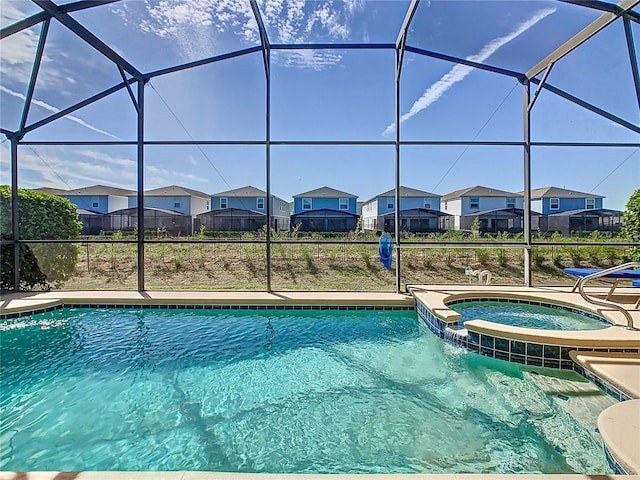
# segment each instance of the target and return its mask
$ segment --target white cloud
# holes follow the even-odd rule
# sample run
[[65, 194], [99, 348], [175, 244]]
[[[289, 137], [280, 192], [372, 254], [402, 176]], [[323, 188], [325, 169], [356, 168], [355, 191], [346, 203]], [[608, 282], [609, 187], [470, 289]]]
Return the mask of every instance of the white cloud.
[[[161, 37], [173, 39], [182, 53], [190, 59], [205, 58], [235, 48], [239, 38], [244, 44], [258, 45], [260, 41], [257, 25], [249, 1], [227, 0], [162, 0], [156, 3], [145, 2], [145, 11], [137, 14], [139, 20], [131, 20], [134, 8], [124, 4], [113, 10], [127, 22], [134, 21], [145, 31]], [[344, 41], [351, 36], [350, 21], [352, 16], [365, 8], [364, 0], [321, 1], [289, 0], [260, 0], [259, 6], [272, 43], [307, 43], [321, 39], [325, 42]], [[281, 52], [277, 57], [282, 64], [295, 67], [320, 69], [338, 62], [343, 57], [335, 52], [310, 51], [302, 53], [295, 51]]]
[[[106, 68], [113, 68], [109, 62], [103, 61], [100, 55], [90, 56], [83, 50], [76, 50], [59, 35], [51, 34], [55, 29], [54, 23], [50, 28], [46, 41], [37, 80], [37, 88], [55, 93], [57, 95], [77, 95], [79, 83], [76, 79], [80, 62], [83, 71], [90, 72], [100, 69], [99, 75], [103, 75]], [[0, 43], [1, 52], [0, 59], [2, 71], [2, 84], [16, 90], [26, 91], [27, 86], [31, 76], [42, 24], [38, 24], [20, 31], [3, 39]], [[2, 25], [9, 25], [26, 18], [35, 11], [32, 5], [27, 11], [24, 7], [28, 4], [23, 0], [1, 0], [0, 15]], [[86, 80], [81, 84], [85, 88], [90, 82]], [[60, 42], [66, 42], [63, 48]]]
[[[429, 106], [435, 102], [455, 84], [463, 80], [466, 76], [470, 74], [474, 67], [458, 64], [447, 73], [427, 89], [419, 99], [415, 101], [409, 111], [401, 116], [400, 122], [404, 122]], [[480, 63], [487, 59], [500, 48], [526, 31], [547, 16], [555, 12], [557, 8], [550, 8], [538, 11], [531, 18], [517, 26], [514, 30], [507, 35], [494, 39], [487, 44], [476, 54], [465, 58], [468, 60]], [[383, 134], [392, 134], [395, 130], [395, 123], [388, 125]]]
[[[137, 182], [137, 167], [136, 159], [103, 151], [88, 149], [81, 150], [49, 146], [24, 147], [19, 152], [20, 175], [21, 186], [31, 188], [48, 187], [66, 189], [80, 188], [98, 184], [108, 185], [135, 190]], [[157, 165], [145, 165], [145, 184], [149, 189], [172, 184], [197, 185], [205, 185], [209, 180], [201, 176], [165, 168]], [[10, 166], [10, 151], [4, 143], [0, 148], [0, 176], [4, 181], [9, 178]]]
[[[67, 115], [62, 118], [76, 123], [88, 129], [115, 139], [119, 139], [119, 137], [98, 128], [73, 115]], [[36, 99], [32, 99], [32, 104], [54, 113], [60, 112], [61, 110], [42, 101]], [[0, 85], [0, 91], [23, 100], [26, 100], [26, 96], [18, 92], [16, 92], [4, 86]]]
[[[19, 32], [3, 39], [0, 44], [2, 53], [2, 68], [3, 84], [8, 80], [15, 81], [19, 81], [25, 85], [31, 74], [32, 64], [34, 59], [39, 37], [39, 29], [30, 28]], [[0, 18], [3, 25], [9, 25], [14, 23], [27, 17], [19, 8], [22, 2], [14, 0], [3, 0], [0, 10]]]

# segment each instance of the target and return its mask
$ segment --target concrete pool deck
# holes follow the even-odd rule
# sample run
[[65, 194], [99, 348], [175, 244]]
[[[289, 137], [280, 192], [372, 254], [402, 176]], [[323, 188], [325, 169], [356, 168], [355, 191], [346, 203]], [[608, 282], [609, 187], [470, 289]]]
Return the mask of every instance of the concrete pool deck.
[[[625, 330], [626, 321], [620, 312], [586, 303], [579, 294], [570, 292], [571, 287], [535, 287], [468, 285], [411, 285], [409, 294], [398, 294], [390, 292], [217, 292], [166, 291], [148, 292], [122, 291], [62, 291], [7, 294], [0, 299], [0, 315], [30, 312], [67, 305], [90, 305], [109, 306], [132, 305], [251, 305], [287, 307], [296, 306], [389, 306], [412, 307], [418, 299], [441, 318], [454, 320], [456, 313], [446, 307], [445, 303], [453, 299], [495, 296], [510, 298], [523, 298], [574, 307], [594, 313], [608, 319], [614, 326], [596, 331], [573, 332], [585, 345], [595, 348], [640, 348], [640, 331]], [[349, 475], [246, 474], [199, 472], [0, 472], [0, 480], [126, 480], [158, 479], [163, 480], [268, 480], [275, 479], [298, 480], [366, 480], [370, 479], [391, 480], [474, 480], [505, 479], [508, 475], [423, 474]], [[611, 452], [617, 460], [621, 460], [629, 473], [640, 473], [640, 420], [623, 408], [603, 411], [603, 435]], [[640, 355], [629, 355], [610, 352], [581, 352], [573, 360], [619, 387], [635, 399], [640, 398]], [[640, 310], [634, 307], [638, 297], [638, 288], [618, 288], [612, 300], [621, 305], [631, 313], [635, 327], [640, 329]], [[640, 478], [640, 475], [517, 475], [518, 480], [538, 479], [542, 477], [554, 480], [582, 480]], [[516, 327], [500, 326], [479, 320], [478, 328], [493, 332], [510, 331], [509, 335], [521, 335], [524, 341], [540, 335], [537, 331], [523, 332]], [[588, 292], [602, 299], [608, 291], [608, 287], [590, 287]], [[547, 341], [552, 337], [562, 344], [564, 332], [542, 333]], [[640, 400], [632, 400], [626, 403], [637, 405]], [[628, 425], [624, 430], [617, 427], [622, 424]]]
[[528, 474], [506, 475], [472, 474], [324, 474], [320, 475], [306, 474], [246, 474], [178, 471], [172, 472], [32, 472], [26, 473], [0, 472], [0, 480], [504, 480], [508, 478], [519, 480], [539, 480], [543, 478], [549, 480], [621, 480], [636, 479], [640, 477], [635, 475], [593, 475], [571, 474], [537, 475]]

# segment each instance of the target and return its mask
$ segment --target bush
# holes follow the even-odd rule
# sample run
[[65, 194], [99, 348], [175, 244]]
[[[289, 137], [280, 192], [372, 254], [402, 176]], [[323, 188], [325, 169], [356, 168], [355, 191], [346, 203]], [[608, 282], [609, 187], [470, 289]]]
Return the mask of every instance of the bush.
[[[622, 232], [629, 242], [635, 243], [636, 245], [640, 244], [640, 189], [638, 189], [630, 197], [626, 205], [626, 210], [623, 215], [624, 222], [622, 228]], [[640, 247], [636, 246], [631, 248], [631, 257], [633, 261], [640, 261]]]
[[[29, 240], [66, 240], [78, 238], [83, 224], [77, 220], [76, 206], [66, 199], [53, 195], [26, 189], [18, 189], [20, 233], [20, 239]], [[41, 244], [21, 245], [20, 259], [25, 261], [20, 263], [20, 289], [29, 289], [39, 286], [47, 289], [49, 283], [57, 286], [66, 280], [74, 272], [79, 253], [78, 246], [74, 244]], [[5, 238], [13, 238], [11, 219], [11, 187], [4, 185], [0, 187], [0, 234]], [[1, 289], [6, 290], [14, 289], [12, 256], [2, 255], [1, 274]]]

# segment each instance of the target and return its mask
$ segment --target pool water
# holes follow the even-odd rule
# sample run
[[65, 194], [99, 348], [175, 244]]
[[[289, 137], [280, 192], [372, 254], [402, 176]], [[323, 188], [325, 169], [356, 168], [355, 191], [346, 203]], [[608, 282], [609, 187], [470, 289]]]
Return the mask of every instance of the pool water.
[[315, 473], [611, 473], [595, 426], [598, 413], [615, 401], [573, 372], [533, 369], [474, 354], [446, 343], [431, 333], [412, 311], [277, 310], [223, 310], [217, 311], [134, 309], [65, 309], [1, 322], [0, 470], [19, 471], [50, 470], [197, 470], [238, 472]]
[[561, 308], [555, 308], [547, 306], [512, 302], [486, 301], [469, 300], [447, 306], [451, 309], [461, 314], [462, 318], [459, 323], [463, 325], [465, 321], [480, 319], [506, 325], [531, 328], [553, 330], [594, 330], [606, 328], [610, 326], [602, 320]]

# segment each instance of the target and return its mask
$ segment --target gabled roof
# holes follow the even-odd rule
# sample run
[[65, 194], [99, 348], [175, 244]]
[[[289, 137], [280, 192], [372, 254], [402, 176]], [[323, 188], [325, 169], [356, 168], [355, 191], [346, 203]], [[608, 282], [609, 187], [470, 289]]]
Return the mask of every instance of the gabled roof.
[[475, 186], [448, 193], [441, 198], [445, 200], [469, 196], [486, 197], [513, 197], [522, 196], [522, 194], [504, 191], [492, 188], [481, 186]]
[[[250, 198], [253, 197], [266, 197], [266, 192], [258, 188], [251, 186], [246, 186], [235, 189], [217, 193], [211, 195], [212, 198], [227, 197], [243, 198], [246, 197]], [[277, 196], [272, 193], [271, 197], [279, 200], [284, 202], [285, 200]]]
[[209, 198], [209, 195], [203, 192], [175, 185], [170, 186], [162, 187], [156, 189], [145, 191], [144, 194], [146, 196], [192, 196], [196, 197]]
[[317, 189], [295, 195], [293, 195], [293, 198], [304, 197], [356, 197], [358, 196], [353, 194], [340, 191], [326, 186]]
[[122, 196], [127, 196], [136, 195], [136, 192], [133, 190], [124, 189], [101, 185], [96, 185], [92, 186], [75, 189], [69, 189], [63, 194], [68, 195], [91, 196], [109, 195]]
[[266, 192], [262, 190], [252, 186], [245, 186], [239, 188], [218, 193], [212, 194], [211, 197], [262, 197], [266, 196]]
[[79, 215], [88, 216], [102, 216], [103, 214], [99, 212], [94, 211], [81, 208], [77, 208], [75, 212]]
[[[407, 218], [426, 217], [434, 217], [451, 216], [453, 215], [437, 210], [420, 208], [401, 209], [401, 217]], [[390, 218], [395, 216], [395, 211], [391, 211], [379, 216], [386, 217]]]
[[[603, 196], [590, 193], [587, 193], [549, 186], [531, 190], [531, 199], [546, 198], [552, 197], [563, 198], [604, 198]], [[525, 194], [522, 190], [519, 194]]]
[[67, 190], [60, 189], [51, 187], [43, 187], [39, 188], [33, 189], [35, 191], [46, 193], [54, 195], [63, 195], [67, 194]]
[[249, 209], [243, 209], [231, 207], [224, 209], [212, 210], [197, 215], [197, 217], [205, 217], [209, 216], [224, 217], [236, 217], [257, 216], [264, 217], [267, 215], [263, 212]]
[[[423, 190], [415, 189], [410, 187], [400, 186], [400, 197], [422, 197], [426, 196], [431, 197], [441, 197], [441, 195], [424, 191]], [[377, 195], [377, 197], [386, 197], [395, 195], [395, 188], [388, 191]]]
[[[143, 210], [145, 217], [147, 213], [162, 214], [166, 216], [180, 216], [187, 217], [187, 215], [177, 211], [159, 208], [151, 207], [144, 207]], [[110, 216], [125, 215], [130, 215], [137, 214], [138, 208], [136, 207], [130, 207], [132, 208], [128, 208], [112, 211], [104, 215]]]
[[[436, 197], [440, 199], [441, 195], [424, 191], [423, 190], [415, 189], [410, 187], [400, 186], [400, 197]], [[395, 188], [385, 192], [381, 193], [370, 199], [363, 203], [368, 203], [380, 197], [388, 197], [395, 196]]]
[[622, 216], [624, 212], [616, 210], [606, 209], [578, 209], [550, 214], [548, 215], [551, 217], [576, 216], [595, 216], [599, 217], [616, 216]]

